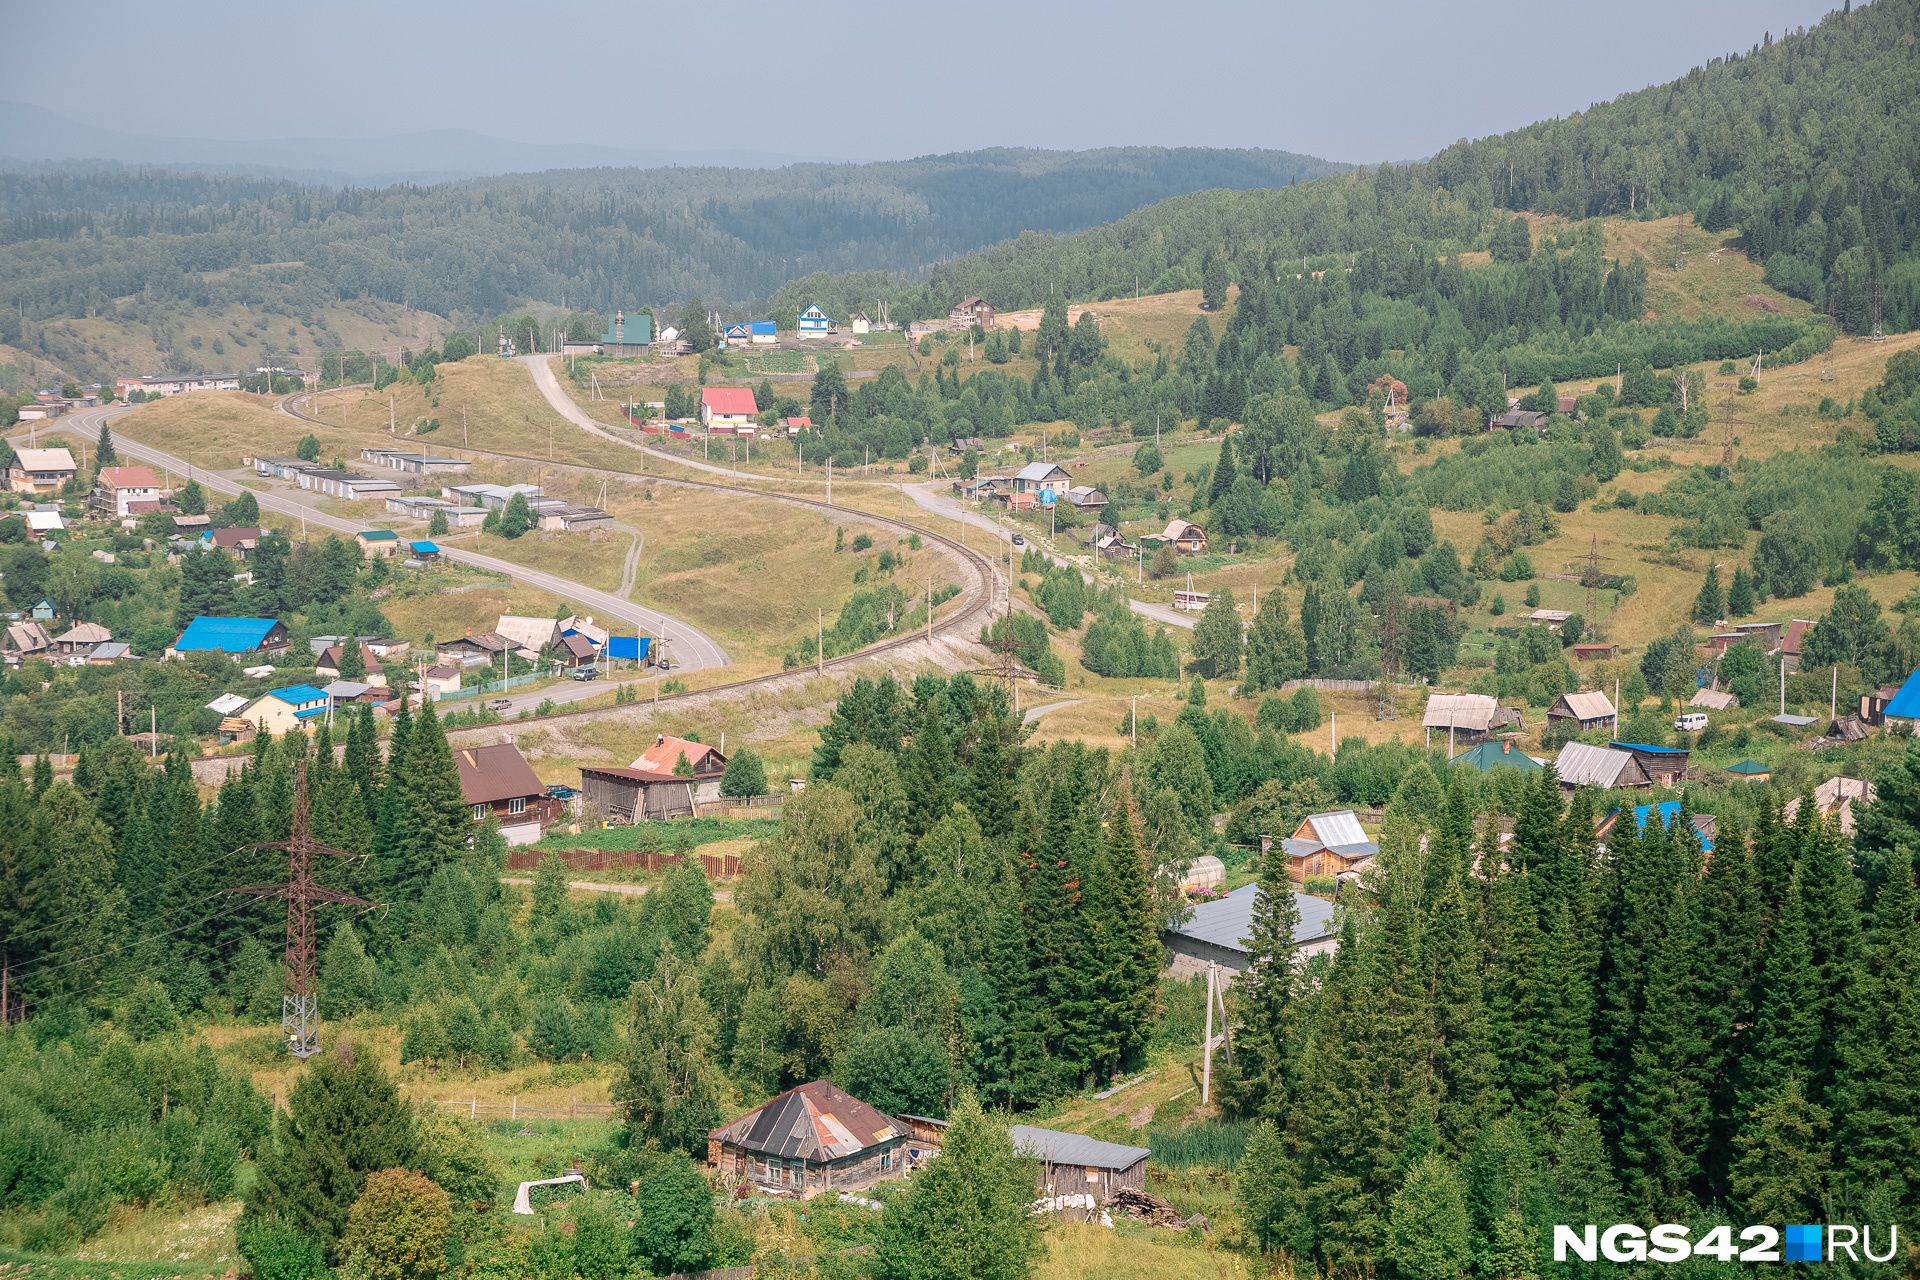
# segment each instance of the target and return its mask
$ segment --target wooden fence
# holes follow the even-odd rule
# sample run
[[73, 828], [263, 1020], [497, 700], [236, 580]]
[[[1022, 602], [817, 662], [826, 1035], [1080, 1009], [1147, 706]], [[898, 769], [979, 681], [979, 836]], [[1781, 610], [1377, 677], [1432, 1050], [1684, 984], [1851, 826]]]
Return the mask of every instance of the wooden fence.
[[[545, 857], [558, 854], [571, 872], [596, 871], [637, 868], [650, 872], [681, 864], [684, 855], [638, 850], [610, 850], [585, 848], [537, 851], [524, 846], [509, 854], [507, 869], [515, 871], [534, 870]], [[739, 875], [742, 860], [738, 854], [702, 854], [696, 855], [710, 878], [730, 878]]]
[[570, 1118], [598, 1118], [618, 1114], [622, 1109], [618, 1103], [579, 1103], [577, 1096], [571, 1097], [567, 1108], [537, 1106], [532, 1104], [520, 1104], [516, 1094], [509, 1104], [479, 1103], [476, 1095], [464, 1104], [458, 1100], [434, 1100], [435, 1104], [453, 1107], [468, 1107], [470, 1118], [477, 1118], [480, 1111], [507, 1111], [513, 1120], [523, 1116], [564, 1116]]

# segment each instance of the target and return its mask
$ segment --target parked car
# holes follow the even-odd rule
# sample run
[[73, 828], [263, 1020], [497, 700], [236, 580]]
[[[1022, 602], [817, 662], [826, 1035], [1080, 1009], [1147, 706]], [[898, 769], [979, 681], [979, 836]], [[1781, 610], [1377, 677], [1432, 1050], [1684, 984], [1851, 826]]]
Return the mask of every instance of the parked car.
[[1695, 732], [1706, 728], [1709, 718], [1705, 713], [1687, 713], [1679, 716], [1674, 720], [1673, 725], [1676, 730], [1686, 732]]
[[490, 700], [487, 705], [490, 709], [498, 711], [503, 711], [511, 708], [511, 700], [507, 698], [503, 697]]
[[575, 681], [589, 681], [598, 677], [600, 673], [596, 666], [582, 666], [572, 672], [570, 678]]

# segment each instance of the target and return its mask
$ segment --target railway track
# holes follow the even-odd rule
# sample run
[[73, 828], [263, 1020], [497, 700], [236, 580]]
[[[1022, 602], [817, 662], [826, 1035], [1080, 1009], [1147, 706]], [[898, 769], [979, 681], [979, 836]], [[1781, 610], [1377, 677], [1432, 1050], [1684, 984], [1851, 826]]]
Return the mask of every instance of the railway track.
[[[851, 664], [925, 640], [931, 635], [949, 635], [978, 624], [991, 608], [999, 569], [991, 559], [953, 538], [924, 526], [818, 500], [746, 487], [639, 472], [610, 472], [606, 469], [553, 462], [528, 456], [463, 447], [463, 452], [496, 459], [532, 463], [553, 469], [598, 474], [612, 474], [653, 483], [679, 485], [767, 501], [780, 502], [837, 515], [849, 515], [936, 543], [975, 574], [975, 584], [965, 594], [961, 607], [948, 617], [936, 619], [932, 627], [878, 641], [852, 653], [839, 655], [815, 665], [821, 671]], [[715, 684], [680, 693], [659, 695], [660, 704], [693, 697], [743, 690], [789, 678], [795, 673], [790, 670]], [[300, 408], [314, 392], [301, 392], [282, 398], [277, 407], [291, 416], [320, 425], [332, 425]], [[605, 713], [605, 707], [554, 712], [539, 718], [542, 722]]]

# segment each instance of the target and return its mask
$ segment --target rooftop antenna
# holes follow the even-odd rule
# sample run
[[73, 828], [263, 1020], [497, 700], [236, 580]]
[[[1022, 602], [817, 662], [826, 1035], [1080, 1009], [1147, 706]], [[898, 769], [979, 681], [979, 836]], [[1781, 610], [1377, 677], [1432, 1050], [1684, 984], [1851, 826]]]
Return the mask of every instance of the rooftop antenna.
[[372, 907], [379, 904], [319, 885], [312, 879], [311, 860], [314, 853], [349, 859], [362, 856], [314, 842], [310, 835], [310, 804], [305, 760], [297, 764], [292, 837], [288, 841], [256, 843], [253, 848], [287, 852], [290, 872], [285, 883], [259, 884], [230, 888], [224, 892], [267, 898], [284, 898], [288, 904], [285, 963], [283, 977], [283, 1032], [290, 1054], [303, 1059], [317, 1052], [318, 1022], [313, 903], [321, 902]]

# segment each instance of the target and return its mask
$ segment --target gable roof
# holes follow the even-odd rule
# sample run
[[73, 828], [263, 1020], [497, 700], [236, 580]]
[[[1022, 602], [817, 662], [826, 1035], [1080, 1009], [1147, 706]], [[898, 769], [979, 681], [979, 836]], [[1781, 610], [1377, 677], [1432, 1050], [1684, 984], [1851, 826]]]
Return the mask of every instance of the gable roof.
[[1535, 771], [1543, 767], [1539, 761], [1505, 741], [1486, 741], [1452, 758], [1452, 763], [1469, 765], [1484, 772], [1500, 767], [1510, 767], [1519, 769], [1524, 773]]
[[757, 1153], [820, 1163], [851, 1155], [905, 1135], [887, 1116], [822, 1079], [804, 1084], [779, 1095], [727, 1125], [711, 1130], [709, 1137]]
[[1893, 697], [1883, 709], [1883, 715], [1911, 719], [1920, 718], [1920, 671], [1916, 671], [1907, 678]]
[[496, 624], [495, 633], [512, 641], [520, 647], [537, 651], [547, 644], [556, 642], [560, 634], [559, 624], [555, 619], [508, 615], [500, 615]]
[[464, 801], [470, 805], [544, 794], [545, 789], [515, 745], [509, 744], [494, 744], [454, 750], [453, 754], [459, 775]]
[[702, 391], [702, 403], [711, 413], [720, 414], [754, 416], [759, 412], [752, 389], [747, 388], [708, 387]]
[[1700, 688], [1693, 696], [1687, 705], [1718, 710], [1726, 710], [1738, 705], [1738, 699], [1730, 692]]
[[108, 628], [94, 622], [81, 622], [62, 635], [54, 638], [55, 643], [96, 645], [113, 639]]
[[274, 627], [279, 625], [277, 620], [200, 616], [191, 622], [173, 646], [176, 651], [216, 650], [233, 653], [248, 652], [260, 648]]
[[1614, 706], [1604, 693], [1593, 690], [1562, 694], [1558, 701], [1564, 704], [1574, 717], [1582, 721], [1610, 718], [1616, 715]]
[[1350, 810], [1331, 811], [1310, 815], [1303, 820], [1302, 827], [1310, 823], [1314, 833], [1323, 844], [1330, 846], [1361, 844], [1370, 842], [1363, 830], [1354, 811]]
[[236, 547], [248, 542], [257, 542], [264, 532], [263, 528], [254, 527], [250, 528], [236, 528], [210, 529], [204, 536], [208, 538], [214, 546], [222, 548]]
[[1032, 462], [1023, 467], [1016, 475], [1015, 479], [1037, 482], [1045, 481], [1052, 478], [1057, 472], [1060, 476], [1071, 479], [1069, 475], [1060, 465], [1044, 462]]
[[[716, 776], [724, 767], [725, 760], [715, 748], [685, 739], [662, 734], [635, 759], [629, 767], [636, 770], [671, 776], [680, 754], [683, 750], [698, 776]], [[702, 768], [703, 756], [719, 762], [717, 766], [707, 760], [707, 768]]]
[[[1254, 881], [1233, 891], [1225, 897], [1196, 905], [1187, 921], [1178, 928], [1166, 932], [1230, 950], [1244, 952], [1248, 950], [1246, 940], [1252, 932], [1252, 919], [1259, 883]], [[1295, 942], [1304, 943], [1335, 933], [1334, 904], [1324, 899], [1294, 891], [1298, 919], [1294, 931]]]
[[1129, 1168], [1151, 1155], [1150, 1149], [1102, 1141], [1084, 1135], [1015, 1124], [1008, 1131], [1016, 1151], [1055, 1164], [1120, 1171]]
[[1454, 727], [1485, 733], [1498, 709], [1498, 699], [1492, 696], [1469, 693], [1435, 693], [1430, 695], [1422, 722], [1424, 727]]
[[1685, 756], [1689, 754], [1688, 749], [1674, 748], [1651, 744], [1644, 744], [1610, 740], [1609, 746], [1620, 750], [1655, 755], [1672, 755]]
[[158, 480], [149, 468], [142, 466], [112, 467], [101, 468], [97, 477], [97, 482], [103, 482], [111, 488], [158, 488]]
[[1556, 762], [1559, 781], [1573, 786], [1588, 785], [1609, 788], [1626, 783], [1644, 783], [1646, 779], [1633, 755], [1629, 752], [1598, 747], [1578, 742], [1568, 742], [1563, 746]]
[[211, 709], [224, 716], [230, 716], [248, 704], [248, 699], [241, 695], [232, 693], [224, 694], [205, 705], [207, 709]]
[[1173, 518], [1165, 530], [1160, 536], [1163, 540], [1174, 541], [1186, 536], [1189, 531], [1201, 539], [1205, 538], [1204, 530], [1199, 526], [1182, 518]]
[[62, 470], [78, 470], [69, 450], [65, 448], [27, 448], [15, 450], [18, 468], [28, 472]]

